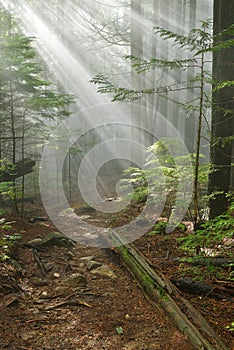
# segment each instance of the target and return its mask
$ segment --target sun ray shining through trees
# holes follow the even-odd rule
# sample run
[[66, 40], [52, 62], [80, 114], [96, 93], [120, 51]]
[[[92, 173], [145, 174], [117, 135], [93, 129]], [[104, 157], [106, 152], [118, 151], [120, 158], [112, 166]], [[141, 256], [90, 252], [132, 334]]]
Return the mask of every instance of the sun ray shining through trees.
[[194, 349], [233, 350], [234, 212], [233, 184], [234, 130], [233, 96], [234, 66], [234, 6], [233, 0], [20, 0], [0, 0], [0, 311], [3, 316], [0, 322], [0, 349], [41, 349], [62, 350], [93, 349], [102, 350], [159, 349], [190, 350]]

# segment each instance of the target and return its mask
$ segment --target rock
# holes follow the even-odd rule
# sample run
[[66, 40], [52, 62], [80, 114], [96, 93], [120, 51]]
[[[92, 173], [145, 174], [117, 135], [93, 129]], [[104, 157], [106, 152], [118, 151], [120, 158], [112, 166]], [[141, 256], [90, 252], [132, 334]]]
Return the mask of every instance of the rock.
[[91, 271], [92, 270], [97, 268], [103, 265], [102, 263], [92, 260], [88, 262], [87, 265], [87, 269]]
[[43, 241], [41, 238], [37, 238], [29, 241], [25, 244], [23, 245], [30, 248], [37, 248], [37, 247], [42, 245]]
[[86, 214], [93, 213], [97, 210], [94, 208], [89, 206], [85, 206], [85, 207], [76, 208], [75, 210], [75, 214], [77, 215], [81, 215]]
[[52, 232], [48, 234], [43, 239], [41, 238], [37, 238], [30, 241], [22, 245], [24, 247], [31, 248], [39, 250], [43, 250], [46, 248], [54, 246], [62, 246], [68, 248], [70, 248], [73, 244], [72, 240], [62, 234], [58, 232]]
[[52, 232], [48, 234], [47, 234], [43, 241], [43, 244], [49, 246], [47, 245], [54, 246], [62, 246], [68, 248], [69, 248], [74, 245], [73, 244], [72, 240], [59, 232]]
[[86, 257], [82, 257], [79, 259], [81, 262], [88, 263], [90, 261], [94, 260], [94, 256], [84, 256]]
[[115, 274], [113, 270], [111, 270], [108, 266], [104, 265], [103, 265], [101, 266], [100, 266], [92, 270], [91, 273], [93, 274], [101, 277], [105, 277], [113, 279], [117, 279], [117, 275]]
[[28, 220], [30, 223], [34, 223], [40, 221], [44, 221], [42, 222], [48, 221], [48, 219], [44, 217], [33, 217]]
[[73, 288], [76, 288], [78, 286], [86, 286], [87, 282], [87, 280], [85, 276], [81, 274], [77, 273], [71, 274], [68, 278], [63, 281], [63, 285]]

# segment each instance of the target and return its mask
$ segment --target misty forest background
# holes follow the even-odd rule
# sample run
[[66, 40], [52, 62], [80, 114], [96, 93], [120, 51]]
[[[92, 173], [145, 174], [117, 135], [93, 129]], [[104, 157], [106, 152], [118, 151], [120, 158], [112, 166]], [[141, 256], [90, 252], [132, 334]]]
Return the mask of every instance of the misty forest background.
[[[182, 172], [184, 177], [189, 176], [180, 159], [176, 161], [170, 156], [169, 147], [181, 149], [176, 139], [171, 139], [166, 123], [161, 126], [160, 134], [166, 136], [161, 140], [155, 139], [153, 135], [159, 117], [167, 120], [179, 132], [188, 150], [187, 156], [193, 164], [193, 175], [190, 181], [193, 193], [186, 216], [194, 223], [195, 229], [208, 220], [214, 232], [219, 223], [229, 222], [228, 233], [233, 224], [233, 151], [233, 78], [234, 74], [233, 25], [234, 1], [169, 0], [145, 1], [135, 0], [103, 1], [64, 1], [49, 0], [43, 6], [39, 1], [19, 0], [14, 2], [0, 1], [0, 36], [0, 192], [1, 216], [14, 212], [23, 217], [28, 215], [25, 204], [31, 200], [35, 206], [41, 206], [38, 176], [42, 151], [48, 139], [54, 139], [55, 156], [60, 147], [66, 147], [67, 132], [56, 134], [56, 127], [71, 116], [77, 114], [77, 129], [74, 133], [83, 136], [70, 147], [63, 168], [64, 189], [69, 202], [75, 201], [79, 191], [76, 184], [79, 165], [84, 156], [94, 145], [119, 135], [143, 143], [160, 162], [160, 170], [166, 177], [166, 183], [154, 183], [156, 191], [167, 198], [166, 205], [163, 215], [168, 218], [173, 215], [178, 179]], [[130, 124], [133, 119], [140, 128], [125, 128], [114, 123], [96, 128], [82, 135], [83, 122], [78, 113], [83, 110], [83, 117], [92, 127], [92, 116], [86, 108], [110, 102], [116, 107], [131, 102]], [[102, 170], [105, 178], [117, 173], [122, 177], [125, 169], [126, 182], [135, 183], [133, 201], [144, 203], [146, 192], [145, 175], [156, 177], [158, 169], [142, 172], [131, 162], [117, 161], [106, 165]], [[54, 168], [50, 179], [56, 187], [57, 175]], [[105, 197], [111, 196], [102, 184]], [[54, 193], [54, 199], [59, 202], [59, 193]], [[146, 133], [145, 129], [152, 129], [152, 134]], [[222, 234], [226, 235], [224, 226]]]

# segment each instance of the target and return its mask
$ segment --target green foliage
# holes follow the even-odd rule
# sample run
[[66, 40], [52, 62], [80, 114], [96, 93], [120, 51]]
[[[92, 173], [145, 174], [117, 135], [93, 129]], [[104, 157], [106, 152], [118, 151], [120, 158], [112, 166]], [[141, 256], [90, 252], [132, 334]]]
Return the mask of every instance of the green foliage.
[[175, 59], [171, 61], [166, 61], [155, 58], [151, 58], [150, 60], [143, 60], [134, 56], [130, 55], [129, 55], [124, 58], [129, 59], [133, 62], [132, 66], [136, 71], [137, 73], [141, 73], [146, 72], [153, 69], [160, 68], [168, 68], [173, 70], [175, 69], [179, 69], [183, 68], [183, 69], [187, 68], [188, 63], [195, 62], [197, 61], [195, 59], [191, 59], [179, 60]]
[[14, 234], [8, 233], [11, 231], [11, 227], [12, 223], [6, 221], [4, 218], [0, 220], [0, 261], [4, 262], [5, 261], [12, 260], [11, 251], [11, 250], [20, 239], [22, 238], [20, 234]]
[[[150, 88], [141, 90], [130, 89], [122, 87], [118, 87], [114, 82], [110, 82], [109, 78], [102, 74], [100, 74], [95, 77], [89, 81], [95, 85], [99, 85], [97, 91], [100, 93], [109, 93], [113, 94], [112, 102], [119, 101], [117, 102], [126, 101], [133, 101], [139, 99], [145, 95], [160, 94], [166, 94], [172, 91], [181, 90], [185, 89], [184, 86], [184, 82], [180, 82], [170, 85], [155, 87]], [[197, 86], [193, 86], [194, 88]]]
[[148, 233], [147, 232], [147, 236], [152, 236], [156, 234], [164, 234], [166, 231], [167, 222], [162, 222], [164, 221], [160, 222], [159, 222], [155, 224], [152, 230]]
[[[132, 63], [132, 67], [139, 73], [146, 72], [152, 69], [161, 68], [165, 71], [171, 69], [179, 69], [184, 71], [191, 68], [196, 74], [187, 81], [179, 81], [166, 86], [158, 86], [140, 90], [136, 90], [126, 87], [119, 87], [107, 77], [99, 74], [90, 81], [98, 85], [98, 92], [103, 93], [111, 93], [113, 97], [112, 101], [133, 101], [145, 95], [158, 94], [168, 96], [169, 92], [192, 89], [197, 92], [197, 96], [194, 100], [183, 103], [184, 107], [189, 111], [196, 112], [198, 119], [196, 146], [194, 158], [193, 196], [193, 220], [195, 224], [201, 222], [201, 216], [199, 212], [199, 184], [204, 181], [208, 174], [208, 167], [201, 165], [200, 158], [200, 153], [203, 124], [204, 120], [209, 126], [206, 116], [209, 109], [216, 106], [212, 103], [212, 93], [218, 90], [233, 87], [233, 81], [222, 81], [216, 82], [213, 80], [212, 73], [206, 70], [206, 64], [210, 59], [210, 53], [233, 47], [234, 39], [230, 38], [234, 33], [234, 24], [214, 36], [212, 32], [212, 20], [206, 20], [201, 22], [200, 28], [191, 29], [187, 36], [178, 34], [161, 27], [154, 27], [155, 33], [165, 40], [169, 40], [174, 45], [187, 52], [187, 58], [182, 60], [176, 59], [164, 60], [154, 57], [148, 60], [143, 59], [132, 56], [126, 56]], [[167, 186], [168, 189], [173, 187], [179, 177], [176, 177], [176, 170], [180, 170], [178, 166], [172, 168], [165, 164], [164, 168], [161, 166], [162, 173], [169, 178], [172, 186]], [[232, 142], [232, 137], [224, 140], [214, 140], [214, 142]], [[224, 113], [230, 114], [230, 119], [234, 111], [225, 109]], [[162, 185], [165, 189], [165, 184]]]
[[[176, 70], [174, 69], [188, 70], [195, 65], [200, 68], [201, 62], [201, 56], [212, 51], [230, 47], [233, 45], [233, 40], [224, 40], [224, 37], [233, 33], [233, 26], [231, 26], [219, 34], [217, 38], [212, 35], [212, 20], [206, 20], [201, 22], [200, 28], [195, 28], [190, 31], [187, 36], [180, 35], [161, 27], [155, 27], [154, 32], [165, 40], [171, 40], [179, 49], [187, 50], [188, 58], [184, 59], [179, 59], [163, 60], [156, 57], [151, 58], [148, 60], [143, 60], [137, 57], [131, 55], [125, 57], [131, 60], [133, 69], [134, 69], [139, 73], [146, 72], [150, 70], [158, 68]], [[113, 101], [129, 101], [141, 98], [143, 95], [160, 94], [166, 94], [173, 91], [194, 88], [200, 89], [201, 85], [200, 82], [207, 83], [211, 86], [214, 82], [212, 81], [210, 72], [203, 70], [202, 77], [200, 73], [194, 77], [190, 78], [186, 86], [184, 81], [174, 83], [171, 85], [153, 87], [141, 90], [135, 90], [123, 87], [119, 87], [107, 77], [101, 74], [98, 75], [90, 81], [98, 86], [98, 92], [103, 93], [109, 93], [113, 94]], [[219, 82], [216, 88], [220, 89], [232, 84], [234, 83], [232, 81], [228, 82]], [[212, 101], [209, 98], [209, 107]], [[199, 97], [196, 101], [199, 103]]]
[[229, 274], [228, 280], [232, 281], [233, 283], [234, 281], [234, 263], [231, 263], [227, 265], [229, 269], [233, 269], [232, 270]]
[[229, 211], [225, 214], [218, 216], [213, 219], [206, 222], [201, 225], [200, 229], [193, 234], [178, 239], [181, 243], [181, 249], [190, 251], [196, 249], [199, 245], [199, 247], [209, 249], [209, 252], [212, 252], [214, 255], [221, 252], [227, 253], [224, 243], [226, 239], [233, 239], [234, 235], [234, 219], [233, 212], [234, 202], [231, 203]]
[[[7, 198], [11, 199], [13, 198], [12, 183], [11, 181], [3, 182], [0, 181], [0, 202], [0, 204], [3, 199], [3, 198]], [[5, 159], [0, 159], [0, 179], [1, 181], [1, 174], [9, 174], [9, 175], [14, 173], [14, 170], [15, 166], [10, 162]], [[1, 207], [0, 209], [0, 215], [5, 213], [4, 212], [4, 211]]]
[[[1, 81], [0, 88], [1, 97], [7, 100], [13, 92], [15, 98], [14, 105], [18, 112], [23, 108], [20, 115], [24, 114], [24, 110], [30, 110], [34, 112], [34, 115], [50, 118], [55, 118], [69, 115], [66, 108], [72, 101], [73, 99], [72, 95], [60, 94], [53, 90], [50, 82], [43, 80], [41, 76], [42, 70], [40, 66], [37, 62], [37, 55], [35, 50], [32, 45], [33, 39], [25, 36], [12, 30], [10, 33], [3, 33], [1, 38], [0, 51], [1, 49], [0, 77]], [[4, 103], [5, 111], [6, 113], [11, 106], [11, 104]]]
[[123, 328], [120, 326], [119, 325], [116, 329], [117, 334], [119, 335], [123, 335]]
[[[157, 141], [147, 149], [148, 155], [144, 169], [133, 167], [128, 168], [124, 173], [125, 177], [122, 181], [122, 186], [124, 190], [131, 184], [133, 188], [132, 201], [139, 203], [145, 202], [148, 196], [150, 196], [150, 201], [156, 205], [162, 203], [162, 198], [166, 198], [166, 203], [163, 214], [168, 218], [173, 214], [175, 200], [177, 194], [177, 200], [181, 197], [180, 205], [182, 210], [184, 207], [184, 198], [188, 197], [191, 191], [190, 185], [193, 180], [193, 170], [189, 164], [193, 163], [194, 154], [183, 154], [180, 142], [176, 139], [163, 138], [159, 141]], [[209, 171], [209, 164], [202, 164], [199, 169], [199, 184], [201, 188], [207, 184]], [[178, 184], [180, 180], [181, 192], [178, 195]], [[173, 149], [173, 156], [170, 151]]]
[[224, 327], [230, 331], [233, 331], [234, 333], [234, 322], [231, 322], [231, 325]]
[[7, 196], [11, 197], [11, 195], [12, 189], [11, 191], [12, 182], [1, 182], [0, 185], [0, 196]]
[[32, 148], [32, 143], [37, 144], [41, 144], [43, 137], [42, 133], [46, 131], [46, 120], [48, 119], [57, 121], [59, 119], [66, 118], [70, 113], [68, 108], [75, 98], [71, 95], [58, 93], [51, 83], [43, 79], [42, 63], [40, 64], [39, 58], [35, 49], [33, 46], [34, 38], [23, 35], [10, 14], [1, 9], [0, 14], [1, 21], [0, 24], [0, 93], [1, 99], [0, 122], [0, 126], [2, 149], [6, 138], [8, 144], [12, 138], [10, 149], [8, 145], [8, 159], [9, 157], [16, 152], [16, 148], [21, 148], [22, 140], [25, 139], [24, 143], [26, 148], [28, 142]]

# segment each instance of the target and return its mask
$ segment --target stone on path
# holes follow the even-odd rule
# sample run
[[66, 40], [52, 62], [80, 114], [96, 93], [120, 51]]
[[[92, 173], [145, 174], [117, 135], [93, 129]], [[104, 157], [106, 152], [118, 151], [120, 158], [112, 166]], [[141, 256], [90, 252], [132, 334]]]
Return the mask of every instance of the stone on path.
[[79, 286], [86, 286], [87, 282], [87, 280], [85, 276], [81, 274], [77, 273], [75, 273], [71, 275], [62, 282], [63, 285], [66, 286], [73, 288], [75, 288]]
[[105, 265], [101, 265], [103, 266], [100, 266], [92, 270], [91, 273], [98, 276], [103, 277], [105, 277], [110, 278], [114, 280], [115, 279], [117, 279], [117, 276], [112, 269]]
[[88, 263], [89, 261], [93, 261], [94, 260], [94, 256], [84, 256], [86, 257], [82, 257], [79, 259], [81, 262]]
[[92, 260], [88, 262], [87, 265], [87, 269], [90, 270], [90, 271], [95, 269], [103, 265], [102, 263]]

